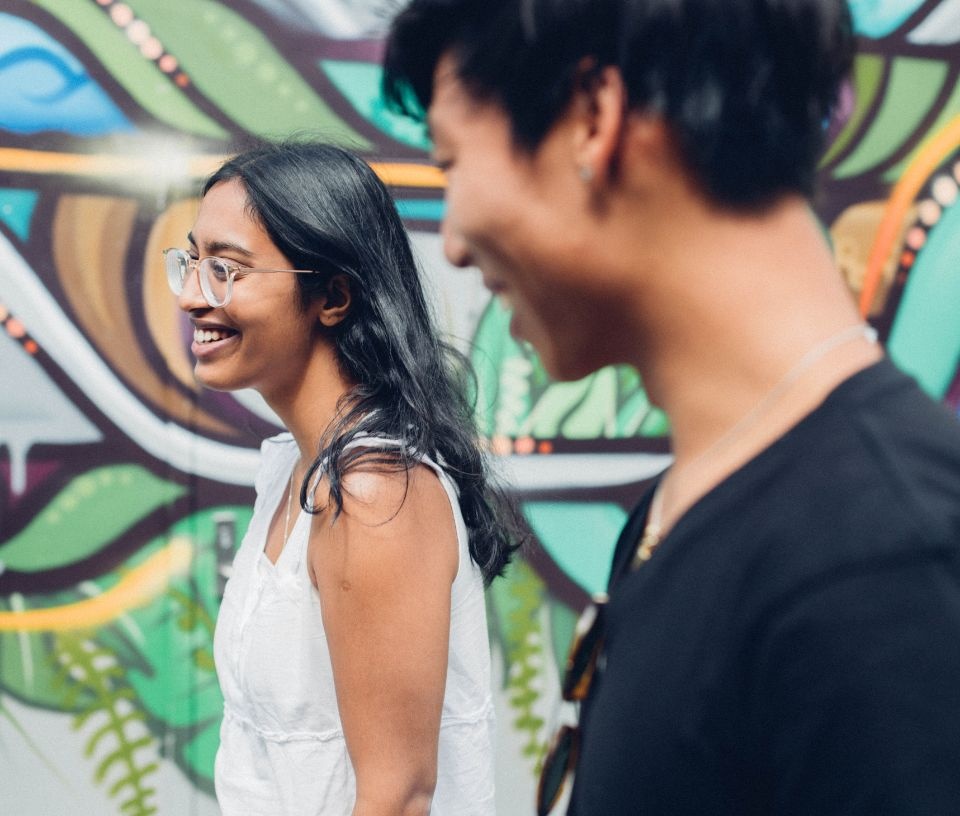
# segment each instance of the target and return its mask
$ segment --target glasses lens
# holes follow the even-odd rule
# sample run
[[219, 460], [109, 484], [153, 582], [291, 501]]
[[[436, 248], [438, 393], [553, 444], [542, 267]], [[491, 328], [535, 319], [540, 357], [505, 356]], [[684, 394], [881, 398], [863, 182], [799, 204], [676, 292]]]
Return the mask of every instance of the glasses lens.
[[579, 741], [579, 729], [569, 726], [563, 726], [558, 732], [552, 743], [544, 761], [537, 792], [537, 816], [547, 816], [556, 805], [563, 791], [566, 779], [576, 764]]
[[608, 599], [604, 593], [594, 596], [593, 602], [585, 608], [578, 621], [570, 651], [567, 658], [566, 669], [561, 691], [564, 699], [571, 701], [580, 701], [585, 699], [591, 683], [602, 646], [603, 622], [605, 605]]
[[165, 268], [168, 284], [171, 290], [174, 294], [178, 295], [182, 292], [186, 276], [189, 270], [189, 256], [184, 251], [177, 249], [168, 249], [164, 251]]
[[214, 307], [224, 306], [230, 299], [232, 291], [233, 274], [229, 265], [220, 259], [213, 257], [206, 257], [199, 264], [201, 289], [208, 304]]

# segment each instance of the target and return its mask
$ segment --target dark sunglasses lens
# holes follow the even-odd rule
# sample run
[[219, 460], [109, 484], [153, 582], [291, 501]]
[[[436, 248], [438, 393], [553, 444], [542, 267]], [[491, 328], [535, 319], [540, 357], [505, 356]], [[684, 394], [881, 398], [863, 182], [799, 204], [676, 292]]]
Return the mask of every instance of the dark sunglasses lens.
[[554, 807], [562, 794], [566, 778], [572, 770], [576, 760], [579, 735], [578, 729], [565, 725], [557, 734], [544, 761], [537, 793], [537, 816], [547, 816]]
[[563, 698], [576, 702], [585, 698], [594, 672], [601, 645], [603, 626], [603, 620], [606, 598], [598, 597], [593, 603], [586, 607], [577, 624], [572, 647], [568, 656], [566, 670], [562, 686]]

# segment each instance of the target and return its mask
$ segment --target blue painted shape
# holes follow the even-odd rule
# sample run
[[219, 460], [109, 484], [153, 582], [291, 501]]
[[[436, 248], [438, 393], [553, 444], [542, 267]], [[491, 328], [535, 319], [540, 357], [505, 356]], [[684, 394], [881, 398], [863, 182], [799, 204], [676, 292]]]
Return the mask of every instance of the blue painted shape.
[[81, 62], [49, 35], [31, 22], [7, 13], [0, 13], [0, 128], [19, 134], [31, 134], [43, 131], [60, 131], [76, 136], [96, 136], [134, 130], [133, 126], [101, 87], [91, 79]]
[[401, 218], [438, 222], [443, 219], [445, 208], [444, 201], [440, 200], [405, 199], [396, 199], [396, 206]]
[[9, 189], [0, 189], [0, 220], [8, 226], [19, 239], [26, 241], [29, 236], [31, 219], [39, 196], [37, 192], [32, 190], [7, 188]]
[[854, 22], [854, 27], [857, 33], [868, 38], [878, 39], [887, 36], [900, 26], [923, 4], [924, 0], [849, 0], [849, 5]]
[[916, 378], [921, 387], [932, 397], [939, 400], [945, 397], [960, 364], [960, 270], [957, 260], [960, 255], [960, 203], [944, 211], [936, 226], [931, 231], [911, 270], [887, 345], [888, 354], [898, 366]]
[[617, 505], [608, 503], [548, 502], [524, 502], [521, 509], [541, 543], [556, 564], [589, 594], [606, 590], [616, 541], [628, 515]]

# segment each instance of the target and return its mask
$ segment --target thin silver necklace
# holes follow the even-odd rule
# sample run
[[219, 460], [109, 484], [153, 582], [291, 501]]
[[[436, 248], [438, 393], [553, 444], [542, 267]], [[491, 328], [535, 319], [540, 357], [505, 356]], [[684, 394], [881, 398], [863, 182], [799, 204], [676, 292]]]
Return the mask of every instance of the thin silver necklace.
[[[809, 368], [835, 348], [862, 337], [871, 342], [877, 342], [877, 332], [867, 324], [857, 323], [825, 339], [808, 350], [758, 402], [754, 407], [719, 438], [686, 464], [683, 470], [687, 470], [695, 464], [713, 456], [736, 440], [770, 409]], [[631, 564], [631, 569], [635, 569], [648, 561], [663, 538], [662, 516], [665, 478], [660, 481], [652, 497], [646, 525]], [[677, 475], [675, 470], [672, 474], [675, 482]]]
[[297, 463], [295, 463], [292, 469], [288, 487], [288, 492], [285, 517], [283, 545], [285, 550], [289, 537], [289, 528], [291, 516], [292, 501], [294, 489], [294, 485]]

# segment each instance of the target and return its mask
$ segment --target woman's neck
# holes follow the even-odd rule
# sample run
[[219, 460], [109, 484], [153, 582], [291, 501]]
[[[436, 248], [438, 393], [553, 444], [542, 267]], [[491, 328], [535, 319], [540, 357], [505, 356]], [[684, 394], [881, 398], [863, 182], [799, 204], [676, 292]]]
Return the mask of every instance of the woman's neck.
[[301, 460], [309, 463], [318, 453], [320, 443], [326, 431], [342, 413], [344, 408], [344, 398], [351, 392], [353, 385], [342, 373], [333, 356], [315, 354], [293, 386], [284, 393], [263, 395], [265, 400], [294, 438], [300, 451]]

